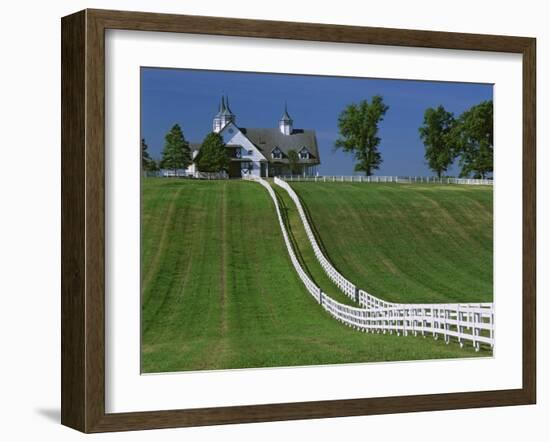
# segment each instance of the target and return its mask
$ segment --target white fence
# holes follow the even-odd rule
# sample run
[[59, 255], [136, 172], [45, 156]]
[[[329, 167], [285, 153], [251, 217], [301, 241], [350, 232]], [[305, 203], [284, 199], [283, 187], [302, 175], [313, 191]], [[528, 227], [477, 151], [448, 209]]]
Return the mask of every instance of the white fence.
[[205, 172], [198, 172], [200, 171], [190, 172], [182, 169], [176, 170], [163, 169], [156, 171], [143, 171], [143, 177], [152, 177], [175, 178], [187, 178], [204, 179], [211, 180], [228, 179], [229, 175], [224, 171], [211, 173]]
[[279, 178], [285, 181], [318, 182], [337, 182], [376, 183], [393, 183], [410, 184], [414, 183], [437, 184], [453, 184], [476, 185], [493, 185], [493, 179], [481, 179], [459, 178], [445, 177], [441, 178], [433, 177], [411, 176], [311, 176], [290, 175], [286, 176], [279, 176]]
[[486, 343], [494, 347], [494, 314], [493, 303], [457, 304], [403, 304], [391, 303], [376, 297], [357, 287], [336, 270], [320, 249], [298, 196], [284, 180], [274, 178], [275, 184], [285, 189], [296, 205], [305, 230], [316, 257], [329, 278], [349, 297], [357, 301], [361, 307], [352, 307], [338, 302], [323, 292], [307, 275], [297, 260], [280, 213], [278, 202], [273, 190], [267, 182], [261, 179], [256, 180], [267, 189], [275, 204], [280, 225], [288, 252], [296, 270], [311, 295], [333, 316], [347, 325], [363, 331], [390, 333], [422, 335], [431, 334], [435, 339], [441, 334], [447, 343], [455, 336], [462, 347], [464, 341], [471, 341], [475, 349], [479, 350], [480, 343]]

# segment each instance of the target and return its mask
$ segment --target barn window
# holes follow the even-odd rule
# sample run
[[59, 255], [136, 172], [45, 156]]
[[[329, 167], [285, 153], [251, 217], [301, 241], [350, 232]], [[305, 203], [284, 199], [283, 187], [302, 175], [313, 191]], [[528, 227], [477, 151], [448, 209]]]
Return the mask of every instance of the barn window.
[[299, 158], [302, 159], [308, 159], [310, 158], [310, 154], [308, 150], [305, 147], [301, 149], [299, 153]]

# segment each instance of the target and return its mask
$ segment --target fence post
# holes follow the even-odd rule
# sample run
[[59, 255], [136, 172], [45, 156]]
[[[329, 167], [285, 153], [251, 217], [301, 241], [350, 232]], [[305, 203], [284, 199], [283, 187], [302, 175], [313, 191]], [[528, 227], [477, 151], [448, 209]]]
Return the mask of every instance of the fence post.
[[463, 332], [462, 319], [462, 314], [460, 310], [460, 304], [457, 304], [456, 308], [457, 320], [458, 341], [459, 344], [462, 349], [463, 347], [463, 341], [462, 336]]
[[367, 310], [368, 314], [368, 320], [367, 325], [368, 323], [368, 332], [371, 333], [375, 333], [376, 316], [376, 312], [371, 310]]
[[444, 314], [445, 324], [444, 322], [445, 334], [444, 333], [445, 343], [448, 344], [449, 344], [450, 340], [449, 329], [450, 325], [448, 321], [449, 317], [449, 311], [446, 307], [444, 310]]
[[477, 338], [479, 337], [480, 333], [480, 328], [475, 326], [479, 323], [480, 315], [479, 313], [475, 312], [473, 316], [474, 318], [474, 324], [473, 333], [474, 339], [473, 344], [476, 352], [480, 351], [480, 343], [478, 339]]
[[425, 338], [426, 319], [426, 308], [422, 308], [422, 329], [421, 333], [424, 338]]

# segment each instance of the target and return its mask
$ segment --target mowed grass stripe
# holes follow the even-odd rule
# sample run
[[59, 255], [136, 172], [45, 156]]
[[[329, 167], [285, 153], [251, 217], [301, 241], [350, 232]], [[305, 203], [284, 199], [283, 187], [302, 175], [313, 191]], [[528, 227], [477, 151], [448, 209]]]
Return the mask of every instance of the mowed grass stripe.
[[[324, 312], [306, 290], [293, 268], [284, 244], [273, 203], [265, 190], [256, 183], [239, 181], [202, 181], [159, 179], [146, 179], [142, 188], [150, 202], [142, 206], [144, 211], [157, 210], [162, 214], [170, 213], [170, 219], [155, 220], [155, 213], [143, 213], [150, 220], [142, 223], [142, 245], [155, 250], [143, 250], [143, 256], [153, 257], [159, 245], [146, 237], [160, 238], [165, 227], [167, 240], [157, 267], [148, 285], [142, 287], [142, 370], [147, 373], [190, 370], [285, 366], [420, 359], [431, 359], [486, 355], [487, 351], [477, 355], [471, 348], [460, 349], [457, 345], [446, 345], [440, 340], [360, 333], [341, 324]], [[168, 210], [173, 194], [177, 194], [173, 211]], [[143, 260], [144, 271], [148, 263]]]
[[492, 188], [461, 186], [331, 183], [291, 183], [303, 202], [329, 259], [348, 279], [375, 295], [394, 302], [479, 302], [492, 300]]
[[[383, 214], [391, 214], [379, 223], [371, 223], [369, 218], [366, 224], [369, 228], [365, 234], [374, 237], [375, 246], [373, 255], [383, 266], [377, 271], [391, 275], [395, 288], [396, 294], [400, 295], [399, 291], [403, 291], [406, 297], [410, 287], [417, 288], [431, 297], [433, 302], [447, 302], [447, 293], [452, 293], [457, 279], [468, 278], [471, 273], [469, 262], [465, 261], [461, 266], [457, 266], [454, 259], [456, 252], [462, 246], [477, 250], [460, 224], [456, 223], [447, 211], [434, 207], [433, 200], [420, 193], [417, 200], [406, 195], [407, 189], [402, 192], [394, 192], [390, 187], [389, 192], [380, 192], [378, 196], [385, 210], [378, 208]], [[362, 245], [360, 241], [355, 243], [357, 253], [361, 253]], [[443, 234], [443, 238], [435, 242], [434, 235]], [[362, 212], [352, 207], [350, 212], [357, 214]], [[386, 228], [387, 235], [384, 235], [383, 224]]]
[[152, 234], [142, 238], [141, 259], [145, 262], [149, 263], [148, 267], [143, 269], [142, 276], [142, 281], [148, 281], [154, 273], [155, 265], [155, 257], [160, 256], [163, 239], [166, 240], [167, 223], [172, 222], [173, 217], [169, 215], [170, 210], [174, 208], [174, 203], [178, 189], [171, 189], [171, 191], [162, 192], [160, 196], [153, 186], [146, 186], [143, 188], [141, 201], [142, 207], [141, 228]]
[[[210, 340], [214, 337], [220, 338], [221, 309], [219, 298], [220, 293], [221, 255], [222, 250], [219, 246], [221, 239], [220, 223], [221, 217], [220, 209], [221, 193], [212, 191], [208, 186], [185, 183], [171, 220], [170, 240], [158, 270], [150, 285], [141, 287], [145, 298], [153, 301], [143, 303], [142, 320], [143, 345], [146, 350], [149, 346], [153, 354], [155, 345], [170, 343], [177, 344], [168, 354], [158, 358], [158, 363], [165, 364], [165, 357], [183, 351], [188, 364], [193, 364], [194, 360], [202, 358]], [[181, 182], [168, 180], [160, 191], [174, 191], [170, 187], [181, 187]], [[143, 371], [148, 371], [145, 363], [148, 359], [144, 358]], [[143, 236], [148, 234], [144, 231]]]

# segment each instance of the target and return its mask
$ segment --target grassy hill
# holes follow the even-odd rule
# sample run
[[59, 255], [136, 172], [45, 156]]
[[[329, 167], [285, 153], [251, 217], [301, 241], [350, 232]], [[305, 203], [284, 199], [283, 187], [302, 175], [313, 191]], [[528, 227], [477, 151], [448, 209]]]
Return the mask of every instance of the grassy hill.
[[326, 254], [338, 270], [356, 284], [375, 295], [394, 302], [492, 302], [493, 264], [492, 187], [480, 186], [451, 185], [332, 183], [291, 183], [303, 202]]
[[256, 183], [239, 181], [199, 181], [149, 178], [142, 183], [142, 372], [149, 372], [254, 367], [260, 367], [483, 356], [487, 351], [477, 354], [469, 347], [461, 349], [456, 345], [446, 345], [440, 340], [360, 333], [341, 324], [325, 313], [306, 291], [291, 265], [276, 218], [274, 206], [266, 191]]

